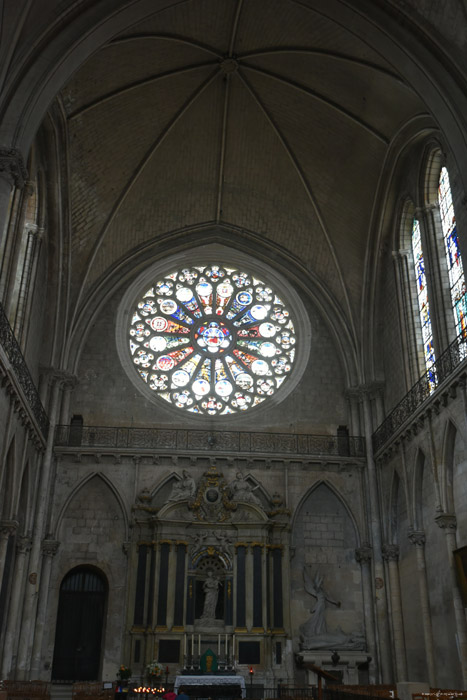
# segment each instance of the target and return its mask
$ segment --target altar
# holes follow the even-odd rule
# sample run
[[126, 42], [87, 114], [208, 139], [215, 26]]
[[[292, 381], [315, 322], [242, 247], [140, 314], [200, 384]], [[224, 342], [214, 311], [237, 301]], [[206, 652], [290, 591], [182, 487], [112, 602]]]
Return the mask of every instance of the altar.
[[195, 690], [197, 697], [217, 697], [215, 698], [229, 697], [246, 698], [246, 693], [245, 680], [242, 676], [234, 675], [212, 675], [205, 674], [201, 675], [177, 675], [175, 681], [174, 688], [174, 692], [178, 694], [180, 686], [186, 688], [187, 694], [190, 695], [190, 687]]

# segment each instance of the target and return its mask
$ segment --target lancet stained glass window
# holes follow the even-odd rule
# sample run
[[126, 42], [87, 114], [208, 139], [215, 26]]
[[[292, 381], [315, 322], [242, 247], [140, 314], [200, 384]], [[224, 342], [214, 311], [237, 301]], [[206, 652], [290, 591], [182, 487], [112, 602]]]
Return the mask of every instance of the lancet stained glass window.
[[429, 382], [434, 388], [436, 384], [435, 367], [434, 368], [435, 357], [433, 343], [433, 336], [427, 288], [424, 257], [422, 248], [420, 226], [419, 221], [414, 218], [412, 229], [412, 239], [411, 237], [417, 288], [417, 295], [422, 334], [424, 352], [425, 366], [429, 373]]
[[452, 199], [448, 170], [444, 166], [440, 173], [438, 192], [438, 196], [449, 277], [451, 301], [454, 313], [456, 331], [457, 335], [461, 333], [465, 336], [467, 332], [467, 311], [466, 288], [462, 261], [458, 241], [456, 219]]
[[129, 333], [129, 345], [136, 371], [153, 392], [171, 404], [196, 414], [212, 415], [226, 415], [241, 412], [260, 404], [276, 393], [289, 376], [294, 362], [296, 337], [294, 322], [289, 308], [268, 284], [242, 269], [214, 264], [184, 268], [159, 278], [142, 296], [133, 310]]

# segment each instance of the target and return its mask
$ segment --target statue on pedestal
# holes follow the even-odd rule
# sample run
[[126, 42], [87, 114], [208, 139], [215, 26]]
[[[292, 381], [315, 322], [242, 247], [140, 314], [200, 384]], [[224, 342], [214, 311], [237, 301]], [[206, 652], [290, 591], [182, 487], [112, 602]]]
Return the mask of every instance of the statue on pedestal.
[[204, 583], [203, 588], [205, 595], [203, 610], [201, 617], [201, 620], [214, 620], [218, 597], [220, 583], [218, 578], [213, 576], [212, 572], [208, 570], [207, 578]]

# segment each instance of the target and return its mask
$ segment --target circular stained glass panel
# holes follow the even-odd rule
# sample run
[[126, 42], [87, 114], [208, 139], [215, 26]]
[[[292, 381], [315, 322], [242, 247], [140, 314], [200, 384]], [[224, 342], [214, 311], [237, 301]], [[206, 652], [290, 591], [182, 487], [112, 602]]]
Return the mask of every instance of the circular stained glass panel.
[[143, 294], [133, 309], [128, 339], [131, 356], [136, 370], [145, 384], [161, 398], [173, 405], [195, 414], [211, 416], [243, 412], [268, 400], [288, 378], [294, 364], [296, 336], [291, 310], [269, 285], [244, 270], [220, 265], [209, 264], [180, 269], [160, 278]]

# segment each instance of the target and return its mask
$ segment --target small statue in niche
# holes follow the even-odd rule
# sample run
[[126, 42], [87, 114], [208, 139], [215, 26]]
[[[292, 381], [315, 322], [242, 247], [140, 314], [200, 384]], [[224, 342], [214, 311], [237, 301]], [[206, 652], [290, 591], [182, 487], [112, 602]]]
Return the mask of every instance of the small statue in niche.
[[260, 505], [260, 502], [256, 495], [252, 492], [260, 486], [252, 487], [249, 482], [245, 478], [244, 476], [240, 471], [236, 473], [236, 479], [230, 483], [230, 493], [233, 500], [246, 503], [250, 503]]
[[189, 500], [194, 496], [196, 489], [195, 481], [189, 474], [187, 470], [183, 470], [181, 479], [173, 484], [172, 489], [167, 502], [174, 502], [182, 500]]
[[202, 620], [211, 620], [215, 619], [215, 613], [217, 604], [220, 582], [218, 578], [213, 576], [212, 571], [207, 571], [207, 578], [202, 586], [205, 594], [203, 610], [201, 617]]

